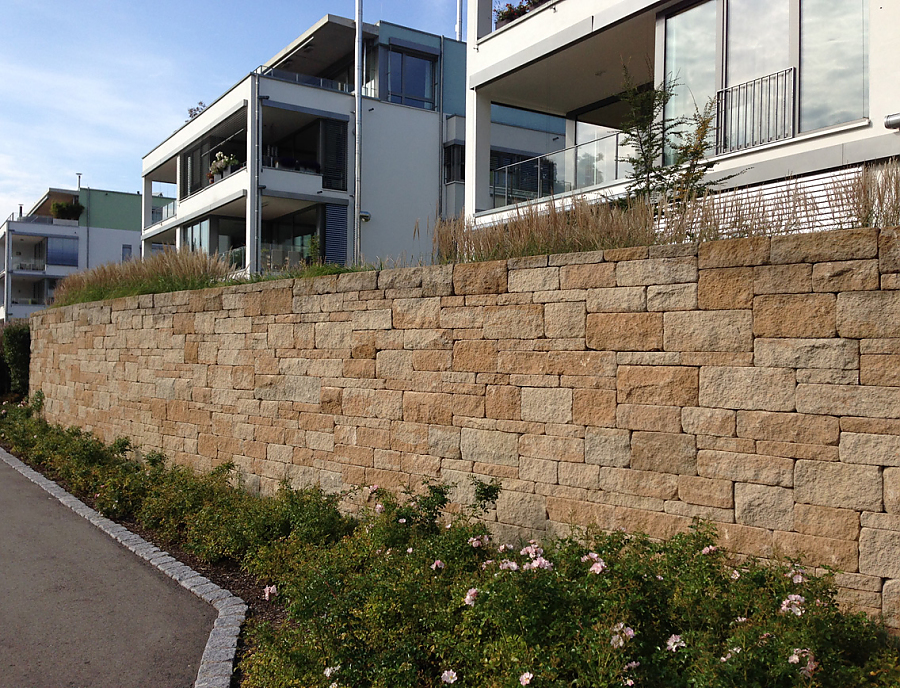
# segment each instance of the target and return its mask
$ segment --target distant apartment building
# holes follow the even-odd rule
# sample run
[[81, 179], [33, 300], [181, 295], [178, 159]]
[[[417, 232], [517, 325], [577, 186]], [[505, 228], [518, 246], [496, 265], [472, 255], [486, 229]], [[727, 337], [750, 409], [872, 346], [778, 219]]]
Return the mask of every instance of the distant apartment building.
[[[140, 194], [87, 188], [73, 189], [51, 188], [29, 212], [13, 213], [0, 227], [0, 254], [2, 258], [2, 279], [3, 297], [0, 318], [3, 322], [28, 316], [50, 304], [58, 281], [70, 274], [111, 262], [119, 262], [140, 255], [140, 224], [142, 203]], [[82, 208], [78, 219], [64, 219], [53, 216], [53, 204]], [[156, 197], [148, 200], [152, 207], [160, 207], [170, 199]]]
[[[353, 217], [355, 177], [354, 21], [329, 14], [143, 157], [144, 206], [142, 239], [145, 252], [167, 245], [228, 255], [236, 268], [257, 272], [293, 267], [318, 255], [335, 264], [353, 261]], [[367, 262], [390, 258], [429, 262], [432, 254], [431, 228], [436, 218], [456, 216], [464, 210], [465, 137], [465, 43], [385, 22], [364, 25], [364, 68], [361, 182], [361, 206], [366, 219], [360, 230], [360, 254]], [[500, 106], [494, 109], [489, 144], [497, 166], [552, 151], [566, 134], [563, 120]], [[175, 189], [175, 200], [155, 216], [148, 200], [159, 189]]]
[[[788, 179], [801, 185], [820, 185], [863, 164], [900, 155], [900, 83], [895, 62], [900, 31], [900, 3], [865, 0], [549, 0], [533, 3], [512, 21], [492, 22], [492, 0], [469, 0], [467, 139], [470, 153], [466, 174], [467, 214], [480, 222], [493, 222], [514, 207], [555, 199], [562, 204], [577, 196], [599, 197], [623, 193], [628, 173], [620, 130], [627, 110], [622, 99], [624, 66], [638, 85], [647, 89], [667, 81], [676, 85], [664, 115], [669, 119], [689, 115], [712, 101], [715, 116], [709, 156], [716, 164], [712, 175], [727, 179], [721, 188], [776, 188]], [[491, 108], [498, 103], [566, 118], [566, 140], [551, 154], [497, 168], [491, 165]]]

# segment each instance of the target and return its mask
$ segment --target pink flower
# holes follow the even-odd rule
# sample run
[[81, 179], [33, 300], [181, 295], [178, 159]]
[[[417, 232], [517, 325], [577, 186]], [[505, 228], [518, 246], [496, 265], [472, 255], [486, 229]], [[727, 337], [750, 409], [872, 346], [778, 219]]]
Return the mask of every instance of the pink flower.
[[488, 566], [494, 563], [494, 560], [489, 559], [484, 562], [483, 561], [482, 568], [484, 570], [486, 570]]
[[527, 546], [520, 551], [520, 555], [528, 555], [532, 560], [543, 555], [544, 550], [536, 545], [533, 541], [529, 541], [532, 543], [528, 546]]
[[398, 518], [398, 523], [400, 524], [404, 524], [408, 521], [404, 518], [400, 518], [399, 520]]
[[791, 569], [791, 571], [785, 575], [790, 578], [794, 584], [800, 584], [805, 583], [807, 579], [804, 575], [804, 571], [801, 567], [797, 569]]
[[445, 568], [445, 563], [438, 559], [436, 559], [432, 565], [429, 567], [433, 570], [436, 570]]
[[673, 634], [667, 641], [666, 649], [667, 651], [676, 652], [680, 648], [686, 647], [686, 643], [682, 639], [680, 635]]
[[522, 568], [524, 570], [542, 569], [551, 570], [553, 569], [553, 564], [542, 556], [539, 555], [531, 561], [524, 564]]
[[468, 590], [466, 595], [464, 599], [464, 603], [469, 606], [474, 606], [477, 597], [479, 592], [476, 588], [472, 588]]
[[450, 684], [455, 683], [457, 679], [457, 675], [455, 671], [451, 670], [445, 670], [441, 676], [441, 680], [443, 683]]
[[323, 671], [325, 678], [330, 678], [333, 674], [338, 672], [340, 669], [340, 665], [332, 667], [328, 667]]
[[803, 610], [802, 606], [805, 602], [805, 598], [799, 595], [791, 594], [781, 603], [780, 612], [783, 613], [791, 613], [798, 616], [802, 615], [804, 610]]
[[734, 569], [730, 575], [731, 579], [733, 580], [737, 580], [740, 578], [740, 574], [738, 570]]
[[410, 547], [405, 551], [409, 554], [411, 554], [413, 551], [413, 549], [414, 548]]
[[480, 538], [478, 537], [473, 537], [468, 539], [468, 544], [469, 544], [474, 548], [479, 548], [482, 546], [482, 542]]
[[594, 552], [590, 552], [581, 557], [581, 562], [584, 563], [590, 560], [595, 562], [600, 560], [599, 555]]
[[375, 505], [374, 509], [376, 513], [383, 513], [384, 511], [384, 506], [379, 503]]
[[589, 572], [596, 574], [602, 573], [606, 568], [606, 564], [602, 560], [598, 560], [589, 568]]
[[525, 672], [519, 677], [519, 681], [522, 686], [529, 685], [533, 677], [533, 674], [529, 672]]
[[273, 585], [264, 587], [264, 600], [269, 601], [271, 597], [277, 596], [277, 587], [273, 584]]
[[518, 564], [514, 561], [508, 560], [503, 560], [498, 567], [502, 570], [506, 570], [517, 571], [519, 568]]
[[632, 661], [625, 665], [625, 670], [629, 671], [636, 668], [640, 666], [640, 662], [638, 661]]
[[705, 546], [701, 551], [702, 555], [706, 555], [714, 553], [717, 549], [717, 547], [715, 546]]

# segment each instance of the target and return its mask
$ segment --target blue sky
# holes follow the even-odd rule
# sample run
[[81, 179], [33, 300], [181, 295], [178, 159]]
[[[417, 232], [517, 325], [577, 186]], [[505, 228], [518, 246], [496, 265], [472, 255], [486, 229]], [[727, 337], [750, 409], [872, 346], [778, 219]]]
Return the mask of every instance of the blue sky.
[[[211, 102], [257, 66], [268, 59], [327, 13], [354, 17], [355, 0], [271, 0], [263, 5], [233, 0], [158, 0], [152, 3], [129, 0], [86, 0], [76, 3], [53, 0], [1, 0], [0, 26], [4, 26], [0, 67], [0, 222], [24, 203], [26, 212], [49, 187], [75, 188], [77, 171], [83, 173], [83, 186], [137, 192], [140, 188], [141, 158], [185, 121], [188, 108], [200, 101]], [[364, 0], [364, 21], [374, 23], [381, 19], [435, 33], [454, 36], [457, 0]]]

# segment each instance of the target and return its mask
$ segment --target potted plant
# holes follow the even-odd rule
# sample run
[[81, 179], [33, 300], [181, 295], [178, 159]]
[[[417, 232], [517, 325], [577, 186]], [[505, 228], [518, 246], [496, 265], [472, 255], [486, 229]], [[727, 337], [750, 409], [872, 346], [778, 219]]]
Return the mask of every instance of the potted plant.
[[239, 162], [235, 156], [230, 154], [226, 155], [220, 150], [210, 165], [209, 174], [214, 175], [214, 180], [217, 181], [223, 178], [224, 174], [228, 170], [234, 165], [238, 165]]
[[524, 0], [515, 6], [509, 2], [494, 10], [495, 16], [495, 28], [499, 29], [527, 13], [529, 8], [527, 0]]
[[75, 220], [79, 219], [84, 210], [84, 206], [77, 201], [73, 201], [68, 203], [64, 202], [53, 202], [51, 206], [51, 216], [56, 219]]

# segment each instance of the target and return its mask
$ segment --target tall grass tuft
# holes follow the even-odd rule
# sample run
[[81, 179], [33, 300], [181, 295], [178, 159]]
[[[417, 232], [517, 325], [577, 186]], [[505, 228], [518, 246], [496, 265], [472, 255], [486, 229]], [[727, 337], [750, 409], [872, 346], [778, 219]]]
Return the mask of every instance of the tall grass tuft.
[[54, 305], [60, 306], [128, 296], [205, 288], [222, 283], [235, 270], [220, 256], [196, 252], [167, 250], [142, 260], [133, 260], [122, 263], [109, 263], [67, 277], [60, 282], [55, 292]]

